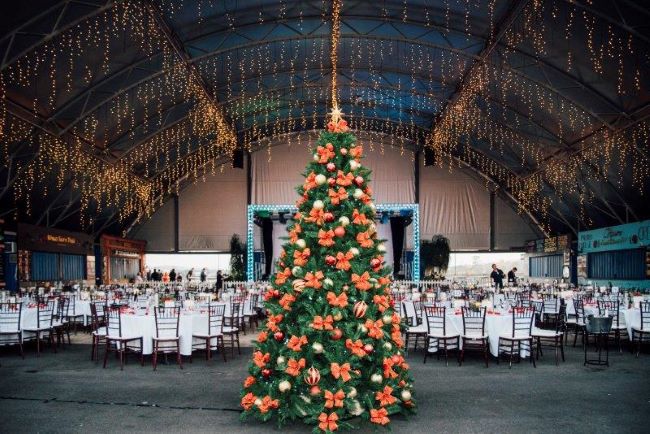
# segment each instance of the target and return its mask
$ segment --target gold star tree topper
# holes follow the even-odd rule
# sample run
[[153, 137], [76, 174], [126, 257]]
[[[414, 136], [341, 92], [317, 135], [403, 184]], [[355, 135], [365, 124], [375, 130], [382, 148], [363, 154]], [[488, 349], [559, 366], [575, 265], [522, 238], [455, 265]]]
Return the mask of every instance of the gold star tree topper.
[[336, 124], [337, 123], [342, 119], [342, 115], [345, 114], [337, 107], [339, 106], [334, 106], [329, 114], [331, 117], [331, 121]]

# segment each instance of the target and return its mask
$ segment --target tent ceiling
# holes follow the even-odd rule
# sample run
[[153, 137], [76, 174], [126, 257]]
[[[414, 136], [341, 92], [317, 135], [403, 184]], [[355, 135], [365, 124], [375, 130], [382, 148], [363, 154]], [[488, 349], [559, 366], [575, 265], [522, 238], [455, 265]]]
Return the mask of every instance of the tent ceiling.
[[[0, 40], [4, 122], [13, 132], [2, 137], [6, 163], [0, 170], [2, 210], [24, 220], [95, 232], [105, 230], [118, 232], [131, 226], [138, 213], [127, 214], [119, 200], [98, 205], [90, 202], [73, 169], [39, 174], [40, 194], [31, 194], [28, 207], [11, 198], [29, 187], [23, 179], [44, 155], [42, 137], [53, 137], [98, 162], [97, 171], [117, 170], [134, 189], [152, 186], [144, 194], [164, 198], [215, 158], [226, 161], [235, 147], [253, 151], [265, 140], [296, 132], [321, 128], [329, 108], [330, 61], [329, 50], [331, 1], [211, 0], [88, 0], [40, 1], [21, 2], [0, 19], [6, 35]], [[650, 209], [638, 197], [647, 184], [650, 83], [650, 11], [637, 1], [540, 0], [388, 0], [379, 2], [344, 0], [342, 11], [338, 77], [339, 100], [353, 128], [395, 136], [397, 145], [420, 149], [433, 143], [431, 137], [442, 134], [441, 156], [471, 167], [521, 202], [532, 182], [536, 197], [528, 202], [531, 211], [553, 231], [562, 232], [650, 217]], [[205, 108], [223, 112], [224, 124], [235, 132], [236, 142], [221, 146], [220, 130], [206, 124]], [[458, 132], [458, 121], [449, 121], [472, 91], [470, 118], [473, 130]], [[603, 146], [603, 138], [630, 135], [624, 146]], [[567, 171], [570, 181], [556, 173]], [[583, 153], [594, 157], [577, 159]]]

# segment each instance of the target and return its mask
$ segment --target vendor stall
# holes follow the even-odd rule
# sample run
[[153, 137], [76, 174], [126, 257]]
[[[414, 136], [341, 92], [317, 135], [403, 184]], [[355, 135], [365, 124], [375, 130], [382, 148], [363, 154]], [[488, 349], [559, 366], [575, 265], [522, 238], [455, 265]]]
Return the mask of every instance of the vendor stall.
[[134, 279], [138, 273], [143, 273], [145, 265], [145, 257], [146, 241], [128, 239], [107, 235], [102, 235], [100, 239], [99, 258], [96, 259], [100, 269], [96, 276], [101, 276], [101, 280], [104, 284], [127, 281]]

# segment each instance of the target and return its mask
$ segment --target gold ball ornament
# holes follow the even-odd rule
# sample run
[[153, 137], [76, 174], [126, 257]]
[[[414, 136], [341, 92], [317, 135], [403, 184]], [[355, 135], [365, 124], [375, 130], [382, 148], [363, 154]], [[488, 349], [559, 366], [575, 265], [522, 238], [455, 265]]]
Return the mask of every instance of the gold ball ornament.
[[295, 279], [292, 284], [293, 288], [294, 291], [300, 293], [304, 290], [305, 286], [305, 281], [302, 279]]

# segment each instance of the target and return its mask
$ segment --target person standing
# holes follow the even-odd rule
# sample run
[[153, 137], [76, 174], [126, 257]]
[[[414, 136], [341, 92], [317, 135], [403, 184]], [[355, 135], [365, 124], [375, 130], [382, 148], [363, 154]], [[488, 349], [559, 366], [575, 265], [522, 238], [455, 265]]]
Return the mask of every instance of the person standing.
[[222, 271], [220, 270], [218, 270], [216, 277], [216, 288], [217, 294], [221, 294], [221, 291], [223, 287], [223, 278]]
[[194, 268], [191, 268], [188, 272], [186, 276], [186, 278], [189, 284], [191, 282], [194, 270]]
[[200, 280], [201, 283], [205, 283], [207, 279], [207, 272], [206, 268], [201, 269]]
[[514, 267], [508, 272], [507, 277], [507, 282], [513, 286], [517, 286], [517, 281], [516, 272], [518, 271], [516, 267]]
[[152, 273], [150, 269], [147, 269], [146, 274], [146, 279], [147, 281], [151, 281], [152, 279]]
[[170, 271], [169, 276], [170, 282], [176, 282], [176, 278], [177, 274], [174, 268]]
[[495, 286], [495, 290], [503, 289], [503, 279], [505, 276], [502, 270], [499, 269], [496, 264], [492, 264], [492, 271], [490, 275], [490, 276], [494, 282]]

